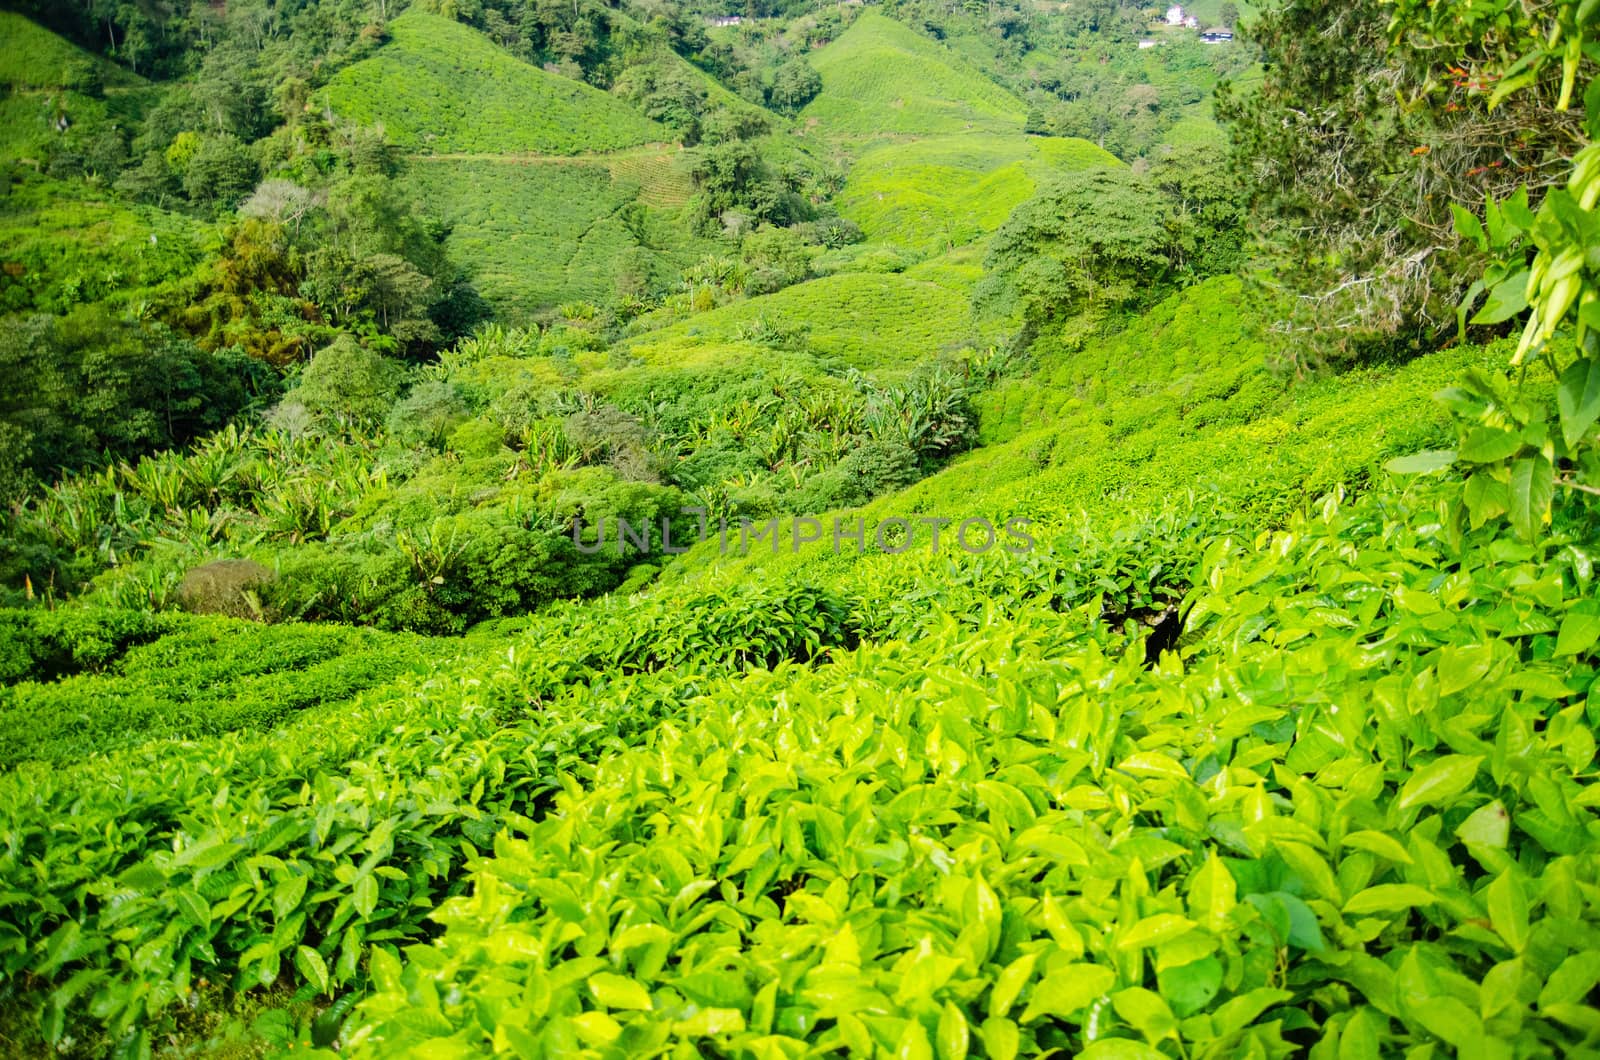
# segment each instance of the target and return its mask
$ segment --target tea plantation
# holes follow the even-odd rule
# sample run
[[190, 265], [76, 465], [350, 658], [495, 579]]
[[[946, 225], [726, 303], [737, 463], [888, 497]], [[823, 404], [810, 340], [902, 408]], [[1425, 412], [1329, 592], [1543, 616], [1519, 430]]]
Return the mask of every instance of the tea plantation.
[[1199, 3], [1206, 23], [1243, 20], [1240, 42], [1212, 45], [1130, 3], [969, 8], [921, 3], [702, 7], [316, 0], [295, 4], [48, 5], [0, 13], [0, 237], [0, 973], [0, 1057], [737, 1057], [1478, 1060], [1600, 1056], [1600, 260], [1600, 91], [1594, 3]]

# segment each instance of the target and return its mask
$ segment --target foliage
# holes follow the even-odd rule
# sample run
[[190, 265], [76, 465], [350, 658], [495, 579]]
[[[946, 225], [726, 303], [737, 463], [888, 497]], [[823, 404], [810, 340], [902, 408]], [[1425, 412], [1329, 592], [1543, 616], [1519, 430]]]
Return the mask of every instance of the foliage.
[[0, 430], [5, 433], [4, 457], [0, 459], [0, 500], [12, 503], [22, 498], [33, 483], [110, 458], [127, 458], [188, 442], [215, 430], [274, 393], [276, 380], [233, 349], [209, 354], [162, 327], [133, 323], [94, 306], [57, 319], [39, 315], [17, 318], [0, 336], [0, 368], [10, 383], [0, 403]]
[[259, 175], [257, 164], [245, 146], [232, 136], [223, 135], [202, 138], [193, 153], [181, 168], [181, 181], [186, 194], [192, 202], [208, 206], [218, 211], [233, 211], [255, 186]]
[[212, 233], [209, 227], [184, 216], [144, 206], [128, 207], [86, 188], [46, 178], [17, 167], [0, 167], [6, 182], [5, 209], [0, 215], [0, 238], [6, 243], [5, 270], [0, 273], [0, 304], [6, 312], [39, 311], [60, 314], [88, 302], [138, 303], [163, 285], [194, 273]]
[[715, 230], [718, 226], [736, 232], [749, 225], [763, 222], [783, 227], [810, 219], [812, 212], [808, 203], [798, 194], [800, 177], [792, 171], [780, 171], [765, 160], [753, 145], [737, 142], [710, 147], [695, 159], [691, 173], [697, 190], [689, 208], [695, 224], [703, 230]]
[[[1600, 496], [1600, 268], [1595, 268], [1592, 249], [1600, 240], [1600, 147], [1592, 141], [1600, 131], [1600, 84], [1584, 54], [1596, 51], [1576, 5], [1562, 3], [1548, 13], [1554, 27], [1533, 48], [1503, 68], [1491, 63], [1483, 78], [1491, 107], [1523, 94], [1539, 92], [1559, 72], [1558, 112], [1578, 98], [1586, 102], [1588, 144], [1574, 154], [1567, 186], [1548, 190], [1535, 214], [1526, 184], [1500, 203], [1490, 197], [1482, 220], [1458, 203], [1454, 209], [1459, 233], [1493, 261], [1489, 269], [1469, 290], [1457, 314], [1463, 330], [1477, 298], [1486, 290], [1489, 296], [1471, 322], [1493, 326], [1529, 312], [1511, 365], [1539, 364], [1555, 382], [1553, 403], [1545, 391], [1546, 376], [1523, 369], [1514, 385], [1502, 373], [1478, 372], [1439, 395], [1457, 416], [1462, 430], [1457, 448], [1418, 455], [1397, 465], [1411, 472], [1433, 471], [1457, 462], [1467, 474], [1455, 510], [1475, 528], [1507, 522], [1521, 540], [1541, 540], [1557, 507], [1557, 489]], [[1396, 33], [1416, 32], [1489, 51], [1501, 40], [1540, 40], [1526, 12], [1501, 11], [1499, 19], [1479, 15], [1449, 21], [1408, 6], [1396, 16]]]
[[1579, 131], [1575, 117], [1555, 110], [1562, 77], [1560, 66], [1544, 67], [1534, 84], [1488, 116], [1471, 100], [1482, 80], [1474, 71], [1503, 48], [1499, 28], [1479, 41], [1447, 39], [1437, 45], [1402, 32], [1389, 47], [1391, 5], [1366, 0], [1349, 6], [1291, 2], [1262, 12], [1245, 28], [1270, 59], [1266, 77], [1257, 89], [1222, 96], [1218, 109], [1227, 122], [1271, 277], [1268, 291], [1284, 318], [1285, 350], [1298, 370], [1429, 348], [1446, 336], [1474, 271], [1453, 230], [1451, 205], [1503, 198], [1526, 180], [1538, 193], [1562, 180]]
[[773, 82], [768, 93], [769, 102], [778, 110], [792, 114], [799, 111], [822, 91], [823, 83], [820, 74], [808, 63], [801, 59], [794, 59], [778, 67], [774, 74]]
[[360, 430], [380, 422], [388, 413], [398, 394], [400, 378], [399, 366], [372, 350], [361, 346], [348, 336], [340, 336], [334, 343], [316, 353], [306, 366], [297, 385], [285, 394], [284, 404], [302, 408], [312, 416], [332, 426]]
[[1170, 282], [1181, 260], [1169, 225], [1169, 205], [1149, 183], [1118, 170], [1098, 169], [1069, 175], [1017, 209], [995, 235], [985, 265], [991, 271], [979, 293], [980, 300], [1019, 305], [1026, 320], [1035, 327], [1081, 314], [1100, 314], [1137, 303]]
[[[348, 700], [365, 688], [384, 685], [423, 665], [411, 638], [385, 638], [371, 632], [312, 626], [254, 627], [217, 618], [164, 622], [101, 663], [93, 674], [35, 675], [50, 664], [39, 664], [26, 680], [11, 680], [4, 692], [5, 769], [29, 760], [64, 765], [88, 754], [170, 737], [192, 740], [240, 730], [268, 731], [298, 711]], [[137, 623], [142, 616], [111, 613], [99, 620], [107, 627]], [[7, 612], [17, 621], [48, 629], [52, 623], [29, 612]]]
[[[1162, 1048], [1286, 1055], [1307, 1041], [1324, 1050], [1432, 1043], [1558, 1052], [1578, 1046], [1591, 1020], [1584, 1000], [1595, 979], [1582, 775], [1595, 753], [1580, 696], [1594, 668], [1547, 663], [1555, 623], [1584, 595], [1572, 567], [1558, 567], [1547, 601], [1532, 605], [1514, 586], [1543, 556], [1491, 564], [1484, 539], [1450, 543], [1424, 502], [1417, 509], [1331, 503], [1254, 546], [1221, 538], [1193, 573], [1206, 643], [1185, 651], [1185, 666], [1151, 670], [1101, 637], [989, 617], [980, 633], [950, 625], [915, 642], [874, 646], [812, 675], [758, 674], [694, 700], [684, 720], [579, 770], [546, 819], [518, 823], [471, 873], [471, 889], [437, 908], [438, 941], [372, 959], [375, 994], [361, 1005], [350, 1043], [362, 1056], [428, 1048], [629, 1051], [842, 1049], [1014, 1055], [1070, 1048], [1091, 1056], [1168, 1056]], [[1423, 588], [1432, 572], [1467, 559], [1448, 612]], [[1503, 635], [1518, 605], [1550, 632]], [[1515, 756], [1493, 738], [1507, 727], [1525, 735]]]
[[[1378, 222], [1460, 230], [1431, 260], [1459, 290], [1487, 258], [1455, 348], [1305, 381], [1275, 373], [1277, 310], [1244, 297], [1241, 185], [1205, 147], [1214, 79], [1250, 71], [1250, 46], [1201, 47], [1124, 0], [1052, 6], [889, 0], [881, 10], [757, 0], [738, 26], [702, 25], [725, 8], [461, 1], [135, 4], [22, 5], [159, 83], [115, 85], [117, 67], [76, 64], [63, 88], [0, 100], [0, 153], [44, 170], [10, 183], [7, 298], [62, 316], [8, 319], [13, 390], [0, 433], [15, 485], [1, 513], [0, 759], [0, 1048], [22, 1055], [813, 1055], [1177, 1057], [1582, 1056], [1595, 1045], [1600, 883], [1595, 864], [1596, 504], [1595, 157], [1571, 108], [1593, 96], [1588, 18], [1576, 3], [1268, 8], [1258, 25], [1274, 61], [1330, 59], [1324, 69], [1269, 70], [1258, 103], [1261, 189], [1305, 162], [1279, 204], [1338, 214], [1326, 152], [1353, 149]], [[1489, 199], [1448, 161], [1552, 114], [1512, 151], [1538, 154], [1528, 193]], [[1426, 132], [1440, 159], [1381, 167], [1380, 135]], [[128, 266], [155, 229], [192, 232], [192, 254]], [[265, 426], [237, 413], [240, 387], [278, 398], [267, 362], [289, 390]], [[1341, 128], [1384, 88], [1375, 130]], [[1522, 344], [1495, 336], [1530, 308]]]

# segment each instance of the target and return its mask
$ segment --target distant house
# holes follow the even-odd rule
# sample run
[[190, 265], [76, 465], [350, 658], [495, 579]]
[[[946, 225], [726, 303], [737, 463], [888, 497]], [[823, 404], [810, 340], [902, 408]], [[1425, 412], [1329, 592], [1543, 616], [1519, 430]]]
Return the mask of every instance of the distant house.
[[740, 25], [743, 21], [741, 16], [736, 15], [716, 17], [710, 20], [711, 24], [716, 27], [726, 27]]
[[1197, 16], [1189, 15], [1184, 18], [1183, 24], [1186, 28], [1197, 29], [1199, 28], [1199, 22]]
[[1217, 27], [1203, 31], [1199, 38], [1202, 43], [1215, 44], [1232, 42], [1234, 38], [1233, 30], [1222, 27]]
[[1155, 40], [1147, 39], [1143, 39], [1138, 42], [1138, 48], [1142, 50], [1156, 47], [1159, 42]]
[[1165, 21], [1168, 26], [1180, 26], [1184, 24], [1185, 18], [1185, 12], [1181, 5], [1173, 5], [1167, 11], [1165, 15]]

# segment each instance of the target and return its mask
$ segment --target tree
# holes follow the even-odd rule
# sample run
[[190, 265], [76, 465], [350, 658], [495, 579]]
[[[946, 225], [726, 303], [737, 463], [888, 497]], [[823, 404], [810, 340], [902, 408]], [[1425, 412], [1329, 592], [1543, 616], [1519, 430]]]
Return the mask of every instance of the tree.
[[807, 279], [811, 270], [811, 257], [804, 239], [799, 233], [790, 229], [765, 226], [745, 236], [741, 248], [742, 259], [751, 271], [747, 290], [753, 294], [768, 293]]
[[1163, 149], [1157, 154], [1147, 173], [1148, 183], [1159, 191], [1166, 202], [1168, 222], [1173, 238], [1176, 264], [1185, 275], [1194, 279], [1231, 272], [1241, 264], [1245, 255], [1245, 212], [1240, 188], [1229, 168], [1225, 149], [1210, 142]]
[[354, 429], [368, 429], [384, 420], [396, 398], [402, 375], [400, 366], [359, 343], [349, 335], [340, 335], [332, 344], [317, 352], [305, 369], [297, 386], [284, 397], [284, 406], [298, 405], [324, 423]]
[[422, 444], [440, 448], [451, 431], [470, 416], [470, 410], [454, 385], [444, 380], [428, 380], [418, 384], [396, 405], [388, 417], [387, 428], [391, 437], [410, 445]]
[[1072, 174], [1017, 208], [995, 235], [985, 263], [989, 273], [976, 295], [980, 306], [1012, 303], [1022, 309], [1026, 322], [1033, 328], [1079, 313], [1115, 310], [1137, 300], [1141, 293], [1168, 280], [1175, 267], [1168, 206], [1156, 189], [1124, 170], [1098, 169]]
[[180, 194], [181, 184], [162, 151], [151, 151], [143, 156], [139, 164], [123, 170], [115, 181], [115, 190], [137, 201], [161, 207]]
[[274, 386], [272, 372], [231, 349], [208, 353], [160, 326], [121, 319], [101, 306], [91, 306], [61, 317], [31, 316], [14, 318], [0, 333], [0, 371], [10, 384], [0, 395], [0, 438], [6, 442], [0, 464], [0, 500], [14, 500], [26, 491], [30, 478], [48, 479], [101, 461], [104, 454], [125, 458], [186, 443], [204, 432], [218, 429]]
[[1231, 0], [1224, 0], [1219, 9], [1218, 21], [1221, 26], [1232, 29], [1237, 26], [1240, 14], [1237, 4]]
[[707, 91], [703, 84], [692, 78], [678, 65], [665, 62], [649, 62], [628, 67], [613, 86], [613, 91], [637, 106], [649, 117], [672, 128], [684, 143], [691, 146], [699, 142], [701, 118], [706, 109]]
[[182, 182], [185, 193], [194, 203], [222, 211], [233, 210], [255, 186], [258, 176], [258, 166], [248, 150], [235, 136], [225, 135], [203, 137], [183, 168]]
[[282, 179], [271, 179], [261, 183], [247, 201], [239, 207], [240, 215], [247, 218], [258, 218], [290, 226], [297, 232], [306, 216], [317, 203], [317, 198], [311, 191], [291, 181]]
[[822, 86], [820, 74], [804, 59], [797, 58], [784, 63], [775, 71], [773, 83], [769, 95], [769, 101], [774, 108], [789, 114], [796, 113], [820, 93]]
[[804, 218], [793, 215], [804, 212], [804, 204], [795, 202], [799, 198], [747, 142], [733, 142], [708, 148], [695, 162], [691, 174], [698, 189], [693, 208], [699, 227], [706, 227], [730, 210], [745, 209], [759, 219], [782, 225]]

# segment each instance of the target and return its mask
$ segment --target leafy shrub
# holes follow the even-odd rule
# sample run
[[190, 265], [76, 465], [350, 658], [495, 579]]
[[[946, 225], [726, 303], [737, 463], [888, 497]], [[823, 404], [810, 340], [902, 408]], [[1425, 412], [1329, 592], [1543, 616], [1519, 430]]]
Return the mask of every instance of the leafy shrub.
[[318, 351], [306, 367], [297, 385], [284, 396], [284, 406], [299, 406], [328, 426], [361, 429], [381, 422], [394, 403], [399, 389], [401, 369], [397, 364], [347, 335], [341, 335], [330, 345]]
[[468, 417], [469, 409], [455, 386], [443, 380], [427, 380], [417, 384], [393, 408], [388, 415], [387, 430], [390, 436], [401, 443], [410, 445], [423, 444], [435, 447], [442, 446], [446, 439]]
[[155, 639], [174, 627], [170, 617], [139, 611], [77, 607], [56, 611], [36, 609], [0, 609], [0, 681], [8, 684], [23, 680], [50, 681], [69, 674], [102, 669], [112, 664], [130, 648]]

